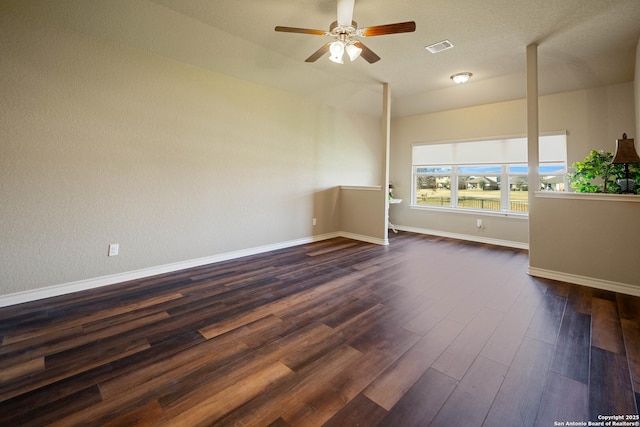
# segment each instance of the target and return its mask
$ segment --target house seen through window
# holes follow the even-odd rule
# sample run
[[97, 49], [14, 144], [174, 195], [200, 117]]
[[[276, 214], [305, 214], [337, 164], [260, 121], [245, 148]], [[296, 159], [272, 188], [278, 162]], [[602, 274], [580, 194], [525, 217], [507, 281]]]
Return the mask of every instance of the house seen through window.
[[522, 137], [434, 144], [414, 144], [412, 153], [413, 178], [412, 206], [417, 207], [450, 208], [489, 211], [505, 213], [526, 214], [528, 210], [528, 191], [565, 191], [567, 184], [566, 133], [543, 134], [539, 138], [539, 166], [540, 182], [532, 186], [528, 181], [527, 148], [527, 137]]

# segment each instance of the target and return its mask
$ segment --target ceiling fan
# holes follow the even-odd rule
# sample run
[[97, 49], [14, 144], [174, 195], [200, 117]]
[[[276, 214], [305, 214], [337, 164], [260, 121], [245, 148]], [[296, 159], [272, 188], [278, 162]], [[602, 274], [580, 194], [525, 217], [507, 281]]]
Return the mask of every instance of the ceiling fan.
[[290, 27], [276, 26], [274, 31], [326, 36], [330, 36], [336, 40], [332, 42], [328, 42], [306, 59], [305, 62], [314, 62], [326, 53], [330, 52], [330, 60], [337, 63], [343, 63], [343, 58], [345, 51], [352, 62], [360, 55], [371, 64], [380, 61], [380, 57], [362, 43], [358, 38], [409, 32], [415, 31], [416, 25], [414, 21], [368, 27], [369, 28], [358, 28], [357, 23], [352, 20], [355, 0], [337, 0], [337, 20], [330, 25], [329, 31]]

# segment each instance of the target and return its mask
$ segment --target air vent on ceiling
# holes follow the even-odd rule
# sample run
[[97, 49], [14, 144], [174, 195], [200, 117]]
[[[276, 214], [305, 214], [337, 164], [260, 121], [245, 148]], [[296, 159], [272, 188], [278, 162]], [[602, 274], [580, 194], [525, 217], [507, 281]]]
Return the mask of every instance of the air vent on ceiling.
[[454, 45], [448, 40], [444, 40], [425, 47], [425, 49], [426, 49], [433, 54], [438, 53], [440, 52], [454, 47]]

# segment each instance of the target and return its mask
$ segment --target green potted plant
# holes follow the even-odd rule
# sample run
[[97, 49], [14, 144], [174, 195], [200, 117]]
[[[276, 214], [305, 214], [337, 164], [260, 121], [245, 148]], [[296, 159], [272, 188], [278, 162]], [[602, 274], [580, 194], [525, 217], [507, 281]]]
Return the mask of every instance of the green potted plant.
[[[585, 193], [620, 193], [620, 187], [616, 181], [625, 177], [624, 165], [611, 163], [614, 157], [613, 153], [602, 151], [592, 150], [582, 162], [574, 162], [572, 166], [575, 172], [569, 174], [570, 185], [576, 192]], [[636, 180], [640, 179], [640, 166], [629, 164], [630, 178]]]

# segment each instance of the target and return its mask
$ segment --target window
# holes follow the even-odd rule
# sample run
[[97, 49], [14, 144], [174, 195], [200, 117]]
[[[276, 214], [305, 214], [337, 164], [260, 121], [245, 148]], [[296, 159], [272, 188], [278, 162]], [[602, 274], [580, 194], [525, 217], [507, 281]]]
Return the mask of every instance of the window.
[[[412, 206], [441, 207], [524, 214], [528, 212], [528, 190], [527, 139], [523, 137], [435, 144], [417, 144], [413, 146], [413, 183]], [[566, 133], [540, 135], [539, 144], [540, 182], [535, 189], [547, 191], [564, 191], [567, 186], [566, 141]]]

